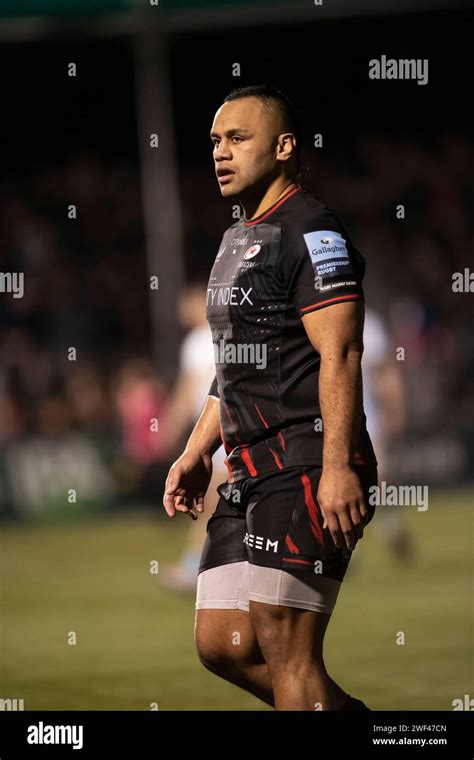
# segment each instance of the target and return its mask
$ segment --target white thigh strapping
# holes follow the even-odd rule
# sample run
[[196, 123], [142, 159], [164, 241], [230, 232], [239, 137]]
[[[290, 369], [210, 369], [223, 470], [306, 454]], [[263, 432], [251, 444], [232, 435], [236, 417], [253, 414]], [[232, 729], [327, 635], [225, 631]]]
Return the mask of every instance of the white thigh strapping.
[[232, 609], [249, 610], [249, 600], [282, 606], [294, 607], [327, 614], [331, 614], [335, 606], [342, 582], [316, 574], [304, 571], [296, 574], [284, 570], [254, 565], [244, 561], [240, 561], [205, 570], [198, 575], [196, 602], [195, 609]]
[[195, 609], [240, 609], [248, 612], [249, 571], [247, 561], [238, 561], [202, 571], [198, 576]]
[[265, 567], [251, 564], [249, 568], [249, 600], [282, 606], [299, 608], [327, 614], [331, 614], [335, 606], [341, 585], [339, 581], [306, 571], [301, 571], [295, 574], [276, 568]]

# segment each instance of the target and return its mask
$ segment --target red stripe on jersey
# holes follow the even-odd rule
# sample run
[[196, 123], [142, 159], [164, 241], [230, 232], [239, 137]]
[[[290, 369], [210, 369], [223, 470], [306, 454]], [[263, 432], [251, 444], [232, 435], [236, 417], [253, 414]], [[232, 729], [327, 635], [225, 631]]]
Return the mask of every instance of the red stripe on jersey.
[[270, 450], [274, 458], [276, 464], [279, 469], [283, 469], [283, 466], [280, 461], [276, 453], [269, 447]]
[[285, 543], [289, 551], [293, 553], [299, 553], [299, 551], [298, 547], [294, 543], [289, 535], [287, 535], [285, 539]]
[[254, 476], [258, 474], [257, 471], [254, 466], [249, 453], [247, 449], [245, 447], [241, 453], [242, 460], [244, 461], [251, 476]]
[[313, 566], [311, 565], [315, 564], [311, 561], [310, 561], [299, 559], [294, 558], [282, 557], [282, 562], [287, 562], [305, 564]]
[[321, 302], [317, 302], [306, 307], [304, 307], [299, 311], [302, 313], [306, 311], [315, 307], [321, 307], [321, 306], [340, 301], [358, 299], [362, 299], [362, 296], [359, 294], [349, 294], [337, 297], [325, 300]]
[[266, 428], [270, 427], [264, 418], [257, 404], [254, 404], [255, 407], [259, 416], [263, 423]]
[[[254, 404], [257, 411], [262, 421], [266, 428], [270, 427], [269, 426], [259, 408], [257, 404]], [[282, 469], [283, 467], [280, 462], [280, 461], [274, 451], [270, 448], [271, 451], [279, 468]], [[285, 451], [285, 444], [282, 433], [278, 432], [278, 437], [282, 446], [283, 451]]]
[[256, 217], [252, 220], [244, 221], [244, 225], [247, 227], [257, 224], [264, 220], [268, 215], [272, 213], [295, 193], [300, 192], [302, 188], [298, 185], [289, 191], [277, 201], [264, 212]]
[[309, 478], [304, 472], [300, 478], [303, 485], [305, 502], [310, 519], [311, 529], [321, 546], [324, 542], [322, 530], [318, 520], [318, 514], [311, 490], [311, 483]]

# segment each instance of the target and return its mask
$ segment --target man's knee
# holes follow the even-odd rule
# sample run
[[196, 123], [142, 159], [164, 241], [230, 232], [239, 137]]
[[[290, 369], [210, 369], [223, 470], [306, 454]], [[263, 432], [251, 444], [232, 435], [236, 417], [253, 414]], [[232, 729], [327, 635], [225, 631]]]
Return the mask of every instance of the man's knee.
[[199, 635], [199, 627], [196, 632], [196, 646], [200, 662], [209, 671], [216, 674], [222, 674], [228, 671], [231, 665], [231, 658], [229, 648], [222, 642], [216, 641], [215, 637], [205, 634]]
[[[196, 616], [195, 633], [195, 643], [199, 658], [204, 667], [215, 674], [224, 675], [246, 667], [250, 662], [255, 644], [255, 640], [249, 642], [248, 623], [243, 616], [248, 618], [248, 614], [239, 611], [219, 610], [199, 610]], [[224, 613], [224, 615], [215, 613]]]
[[257, 602], [250, 602], [250, 618], [260, 646], [267, 647], [277, 641], [283, 644], [285, 638], [290, 640], [290, 628], [292, 627], [287, 624], [292, 613], [290, 608], [283, 606]]

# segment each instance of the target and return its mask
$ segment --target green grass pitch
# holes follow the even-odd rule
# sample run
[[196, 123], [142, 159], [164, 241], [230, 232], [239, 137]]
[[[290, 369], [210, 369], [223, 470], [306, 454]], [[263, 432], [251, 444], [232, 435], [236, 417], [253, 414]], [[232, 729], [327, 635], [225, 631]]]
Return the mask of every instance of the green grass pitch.
[[[152, 702], [161, 710], [270, 710], [257, 699], [204, 670], [194, 649], [194, 596], [178, 597], [160, 587], [159, 577], [150, 573], [150, 562], [169, 563], [179, 554], [189, 521], [182, 515], [170, 521], [157, 505], [156, 514], [144, 511], [57, 524], [3, 525], [0, 543], [1, 561], [0, 698], [24, 699], [24, 709], [71, 710], [149, 710]], [[472, 624], [473, 560], [473, 493], [465, 491], [435, 491], [425, 513], [413, 507], [403, 507], [403, 519], [414, 539], [418, 556], [413, 563], [399, 564], [378, 537], [372, 522], [357, 548], [326, 635], [325, 654], [328, 671], [349, 692], [363, 699], [375, 710], [451, 710], [453, 700], [473, 692]], [[77, 644], [70, 647], [66, 639], [70, 630], [76, 632]], [[396, 644], [398, 631], [405, 633], [405, 645]]]

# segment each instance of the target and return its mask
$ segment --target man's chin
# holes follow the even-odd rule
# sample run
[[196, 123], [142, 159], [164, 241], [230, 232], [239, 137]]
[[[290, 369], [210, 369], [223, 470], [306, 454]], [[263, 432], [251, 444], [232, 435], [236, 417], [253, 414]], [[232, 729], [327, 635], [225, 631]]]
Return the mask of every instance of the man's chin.
[[239, 192], [237, 187], [233, 186], [232, 182], [231, 182], [227, 184], [220, 185], [220, 188], [221, 196], [226, 197], [231, 197], [235, 195]]

